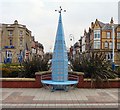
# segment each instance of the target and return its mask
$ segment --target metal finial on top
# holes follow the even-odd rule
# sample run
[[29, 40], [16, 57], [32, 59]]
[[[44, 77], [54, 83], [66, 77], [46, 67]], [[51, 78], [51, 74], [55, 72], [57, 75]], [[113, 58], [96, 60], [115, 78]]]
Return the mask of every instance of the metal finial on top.
[[60, 13], [62, 12], [62, 9], [65, 13], [66, 11], [67, 10], [63, 10], [60, 5], [60, 10], [54, 10], [57, 11]]

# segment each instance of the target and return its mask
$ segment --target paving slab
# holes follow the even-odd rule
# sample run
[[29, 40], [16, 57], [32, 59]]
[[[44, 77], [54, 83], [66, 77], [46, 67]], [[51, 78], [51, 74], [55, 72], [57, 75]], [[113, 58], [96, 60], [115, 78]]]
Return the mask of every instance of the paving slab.
[[42, 88], [4, 88], [2, 90], [2, 107], [5, 108], [118, 108], [118, 101], [119, 97], [118, 96], [118, 92], [119, 92], [117, 88], [113, 89], [79, 89], [71, 90], [67, 92], [59, 90], [54, 92], [50, 92], [48, 89]]

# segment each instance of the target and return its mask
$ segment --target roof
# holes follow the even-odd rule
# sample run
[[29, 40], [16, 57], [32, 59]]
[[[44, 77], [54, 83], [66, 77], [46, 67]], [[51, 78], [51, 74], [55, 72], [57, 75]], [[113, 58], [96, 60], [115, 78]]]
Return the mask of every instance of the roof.
[[[111, 24], [107, 23], [107, 25], [106, 23], [102, 29], [103, 30], [112, 30], [112, 28]], [[114, 30], [118, 25], [119, 24], [114, 24]]]
[[98, 21], [101, 27], [102, 27], [106, 24], [100, 21]]
[[104, 30], [112, 30], [112, 29], [111, 25], [107, 23], [108, 24], [104, 24], [106, 25], [101, 29]]
[[[104, 30], [112, 30], [112, 26], [111, 25], [113, 24], [109, 23], [104, 23], [100, 21], [99, 22], [96, 18], [96, 22], [98, 22], [103, 31]], [[117, 26], [120, 24], [114, 24], [114, 29], [118, 27]]]
[[78, 43], [77, 41], [74, 45], [74, 48], [80, 47], [79, 41]]

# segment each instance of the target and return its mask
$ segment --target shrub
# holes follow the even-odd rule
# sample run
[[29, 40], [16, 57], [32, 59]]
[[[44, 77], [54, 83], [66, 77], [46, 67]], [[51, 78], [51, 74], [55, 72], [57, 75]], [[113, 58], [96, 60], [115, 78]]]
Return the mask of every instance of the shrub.
[[9, 77], [9, 75], [11, 72], [11, 70], [7, 68], [0, 68], [1, 70], [0, 69], [1, 73], [1, 76], [4, 77]]
[[120, 66], [116, 68], [116, 73], [120, 79]]
[[79, 58], [75, 58], [74, 60], [71, 60], [71, 64], [72, 62], [71, 67], [74, 72], [75, 71], [80, 72], [84, 72], [84, 70], [81, 62]]
[[21, 71], [18, 69], [14, 69], [12, 68], [10, 69], [11, 71], [9, 75], [9, 77], [18, 77], [18, 73]]
[[1, 67], [2, 75], [0, 76], [5, 77], [18, 77], [18, 75], [21, 71], [21, 68], [23, 67], [16, 65], [17, 66], [9, 64], [4, 64], [2, 68]]
[[73, 70], [78, 71], [84, 72], [85, 76], [83, 77], [91, 78], [92, 83], [94, 79], [97, 82], [102, 82], [103, 80], [107, 80], [108, 82], [108, 78], [115, 78], [117, 77], [115, 73], [112, 69], [111, 67], [111, 63], [110, 62], [105, 60], [105, 54], [103, 53], [99, 53], [101, 52], [97, 53], [94, 52], [90, 53], [82, 54], [79, 58], [74, 60], [73, 62], [72, 60]]
[[47, 66], [48, 60], [44, 58], [43, 59], [38, 57], [35, 57], [31, 60], [33, 61], [27, 61], [23, 62], [23, 68], [25, 72], [25, 77], [35, 77], [35, 72], [42, 71], [47, 71], [48, 69], [48, 64]]

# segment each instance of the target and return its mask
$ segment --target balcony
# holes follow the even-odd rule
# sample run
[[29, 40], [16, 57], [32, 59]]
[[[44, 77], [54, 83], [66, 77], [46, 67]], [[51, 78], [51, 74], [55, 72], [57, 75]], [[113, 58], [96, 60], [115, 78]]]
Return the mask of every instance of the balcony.
[[4, 46], [5, 49], [14, 49], [16, 47], [12, 45], [10, 46]]

